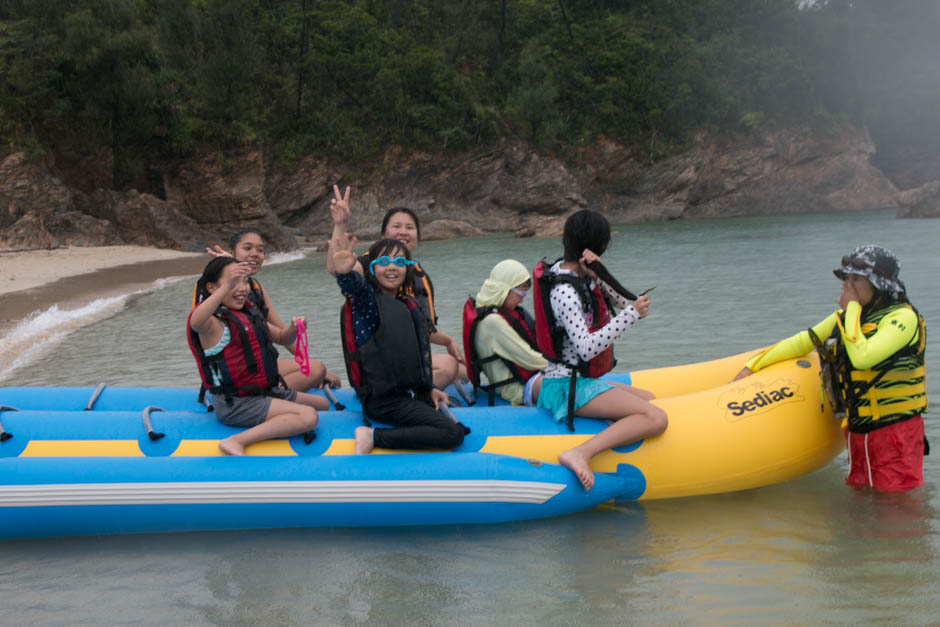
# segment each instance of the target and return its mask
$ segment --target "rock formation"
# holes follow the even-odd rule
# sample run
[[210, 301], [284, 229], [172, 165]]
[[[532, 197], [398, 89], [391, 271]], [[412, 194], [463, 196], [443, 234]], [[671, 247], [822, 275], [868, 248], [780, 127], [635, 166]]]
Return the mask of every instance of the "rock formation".
[[906, 190], [900, 194], [897, 218], [917, 218], [940, 217], [940, 181], [932, 181], [917, 188]]
[[350, 230], [364, 240], [376, 236], [385, 209], [407, 205], [420, 216], [426, 238], [444, 238], [498, 231], [513, 231], [519, 236], [557, 236], [567, 214], [586, 206], [603, 212], [615, 223], [706, 217], [844, 211], [897, 207], [899, 215], [936, 215], [940, 204], [940, 182], [901, 193], [871, 161], [876, 150], [868, 134], [847, 125], [833, 134], [781, 128], [732, 136], [702, 132], [685, 152], [650, 163], [635, 151], [602, 136], [565, 158], [542, 154], [522, 142], [504, 142], [486, 149], [457, 155], [405, 154], [395, 147], [372, 163], [351, 164], [308, 157], [289, 169], [270, 164], [263, 151], [251, 150], [153, 165], [149, 179], [154, 193], [89, 191], [67, 182], [80, 174], [57, 168], [51, 159], [29, 162], [19, 153], [7, 156], [0, 165], [0, 248], [20, 248], [130, 243], [195, 250], [214, 243], [224, 244], [235, 229], [249, 227], [259, 230], [272, 250], [297, 248], [299, 239], [319, 242], [332, 230], [329, 209], [333, 183], [353, 188], [353, 212]]

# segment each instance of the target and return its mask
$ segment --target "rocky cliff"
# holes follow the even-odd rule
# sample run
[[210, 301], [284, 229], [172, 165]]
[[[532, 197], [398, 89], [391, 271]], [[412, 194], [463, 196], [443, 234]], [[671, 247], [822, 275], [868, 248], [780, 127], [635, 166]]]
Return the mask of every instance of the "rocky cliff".
[[522, 143], [507, 143], [460, 155], [403, 154], [394, 148], [374, 163], [352, 164], [309, 157], [289, 170], [272, 166], [260, 150], [155, 165], [150, 177], [153, 193], [87, 191], [88, 174], [47, 161], [27, 161], [21, 153], [7, 156], [0, 165], [0, 211], [0, 248], [30, 248], [75, 245], [142, 244], [196, 251], [211, 243], [224, 243], [235, 228], [253, 227], [262, 232], [272, 249], [284, 250], [325, 238], [331, 229], [328, 206], [333, 182], [353, 187], [353, 231], [365, 239], [375, 235], [386, 208], [409, 205], [420, 216], [425, 238], [440, 238], [508, 230], [523, 235], [557, 235], [567, 214], [585, 206], [604, 212], [615, 224], [685, 218], [862, 210], [895, 207], [901, 215], [938, 215], [940, 182], [902, 193], [871, 161], [876, 149], [867, 134], [849, 126], [825, 135], [804, 130], [780, 129], [732, 137], [702, 132], [685, 152], [650, 164], [635, 152], [604, 137], [564, 158], [542, 154]]

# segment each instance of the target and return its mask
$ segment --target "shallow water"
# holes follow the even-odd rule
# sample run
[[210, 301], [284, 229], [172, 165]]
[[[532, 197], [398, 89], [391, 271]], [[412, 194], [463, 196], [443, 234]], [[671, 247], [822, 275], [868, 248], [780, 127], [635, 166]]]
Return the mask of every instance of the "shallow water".
[[[406, 529], [316, 529], [0, 542], [0, 595], [4, 600], [0, 624], [396, 624], [423, 625], [546, 624], [759, 624], [878, 623], [937, 624], [936, 608], [940, 606], [940, 469], [936, 454], [925, 461], [926, 486], [901, 495], [879, 495], [844, 487], [845, 457], [812, 475], [777, 486], [718, 496], [612, 505], [569, 517], [515, 524]], [[929, 326], [940, 319], [940, 294], [930, 282], [940, 268], [935, 256], [940, 220], [895, 220], [890, 213], [689, 221], [619, 228], [604, 261], [635, 292], [656, 285], [652, 316], [623, 335], [616, 348], [623, 370], [711, 359], [771, 343], [822, 319], [834, 306], [840, 286], [829, 270], [857, 244], [875, 242], [892, 248], [902, 260], [902, 277]], [[114, 384], [196, 385], [197, 379], [182, 327], [192, 282], [182, 281], [126, 299], [121, 312], [54, 337], [52, 328], [34, 335], [47, 344], [0, 377], [4, 385], [92, 385], [102, 380]], [[442, 328], [457, 337], [461, 304], [499, 259], [512, 255], [530, 266], [540, 257], [561, 254], [558, 241], [496, 237], [422, 244], [419, 257], [435, 278]], [[337, 331], [341, 297], [320, 256], [266, 267], [259, 276], [282, 317], [307, 314], [311, 353], [344, 375]], [[939, 356], [935, 341], [928, 341], [928, 373], [937, 372]], [[927, 434], [940, 451], [940, 425], [928, 415]], [[940, 399], [940, 378], [928, 378], [929, 395]]]

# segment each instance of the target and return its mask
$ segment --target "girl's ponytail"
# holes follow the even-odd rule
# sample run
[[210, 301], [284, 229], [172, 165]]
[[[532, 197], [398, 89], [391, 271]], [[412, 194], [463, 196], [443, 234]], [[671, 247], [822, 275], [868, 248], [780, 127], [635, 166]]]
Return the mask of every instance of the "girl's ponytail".
[[600, 261], [595, 261], [587, 265], [598, 277], [606, 283], [619, 294], [630, 301], [635, 301], [638, 297], [626, 288], [620, 284], [618, 280], [614, 278]]

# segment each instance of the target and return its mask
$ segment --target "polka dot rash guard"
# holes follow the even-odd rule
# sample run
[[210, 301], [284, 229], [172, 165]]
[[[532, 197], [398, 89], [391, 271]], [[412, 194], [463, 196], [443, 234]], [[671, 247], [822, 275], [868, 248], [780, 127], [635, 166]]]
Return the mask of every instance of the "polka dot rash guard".
[[[562, 358], [567, 363], [578, 363], [578, 358], [587, 361], [601, 353], [609, 346], [628, 328], [634, 325], [639, 318], [639, 314], [629, 302], [604, 282], [598, 279], [597, 283], [609, 299], [620, 312], [603, 327], [592, 333], [588, 329], [592, 322], [592, 311], [585, 312], [581, 299], [573, 286], [567, 283], [555, 283], [550, 293], [550, 302], [556, 322], [565, 329], [566, 335], [562, 341]], [[558, 378], [571, 376], [571, 369], [564, 365], [556, 362], [549, 362], [544, 376]], [[560, 267], [560, 261], [552, 267], [551, 271], [557, 274], [575, 274]]]

